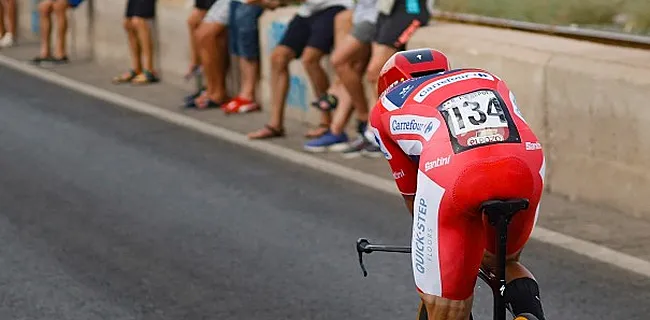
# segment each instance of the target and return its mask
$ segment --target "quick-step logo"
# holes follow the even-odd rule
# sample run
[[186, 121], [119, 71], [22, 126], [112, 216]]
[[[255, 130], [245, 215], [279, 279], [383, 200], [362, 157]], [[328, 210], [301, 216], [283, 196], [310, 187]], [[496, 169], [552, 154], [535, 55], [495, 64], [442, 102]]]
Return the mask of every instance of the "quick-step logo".
[[415, 222], [415, 226], [416, 230], [413, 241], [414, 241], [415, 255], [415, 268], [419, 273], [424, 274], [426, 269], [425, 268], [425, 234], [427, 218], [427, 204], [425, 198], [420, 198], [418, 202], [417, 211], [417, 218]]
[[483, 72], [467, 72], [448, 77], [432, 82], [428, 84], [418, 92], [413, 99], [418, 103], [422, 103], [431, 93], [440, 88], [453, 83], [466, 80], [473, 79], [482, 79], [494, 81], [494, 77], [487, 73]]
[[391, 116], [390, 121], [390, 128], [391, 134], [397, 135], [402, 134], [414, 134], [422, 136], [425, 140], [429, 141], [440, 125], [440, 121], [436, 118], [411, 115], [397, 115], [395, 116]]

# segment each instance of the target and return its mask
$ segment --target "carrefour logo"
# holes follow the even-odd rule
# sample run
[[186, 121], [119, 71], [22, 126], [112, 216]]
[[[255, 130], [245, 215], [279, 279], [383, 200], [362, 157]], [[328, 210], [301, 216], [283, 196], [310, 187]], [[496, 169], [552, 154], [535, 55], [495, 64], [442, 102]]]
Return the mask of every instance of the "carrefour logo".
[[418, 103], [422, 103], [431, 93], [440, 88], [453, 83], [466, 80], [473, 79], [482, 79], [487, 80], [494, 81], [494, 77], [488, 73], [482, 72], [466, 72], [441, 79], [431, 82], [419, 91], [418, 91], [413, 99]]
[[390, 118], [390, 126], [391, 134], [397, 135], [404, 134], [414, 134], [422, 136], [425, 140], [429, 141], [440, 125], [440, 121], [436, 118], [411, 115], [397, 115]]

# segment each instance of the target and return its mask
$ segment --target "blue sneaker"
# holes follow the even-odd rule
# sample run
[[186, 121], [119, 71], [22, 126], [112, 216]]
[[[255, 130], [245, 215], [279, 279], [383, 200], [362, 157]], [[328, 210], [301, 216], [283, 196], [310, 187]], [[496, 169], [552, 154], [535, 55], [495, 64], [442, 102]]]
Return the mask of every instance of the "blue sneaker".
[[333, 151], [338, 152], [342, 151], [346, 149], [348, 145], [348, 136], [344, 133], [336, 135], [329, 131], [318, 138], [309, 141], [304, 144], [304, 150], [316, 153], [320, 152]]

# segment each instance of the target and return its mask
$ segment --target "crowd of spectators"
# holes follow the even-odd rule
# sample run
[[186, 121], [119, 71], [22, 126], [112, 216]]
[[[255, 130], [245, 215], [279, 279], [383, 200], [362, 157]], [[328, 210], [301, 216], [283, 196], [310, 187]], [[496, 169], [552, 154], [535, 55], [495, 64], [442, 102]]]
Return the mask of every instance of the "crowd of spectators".
[[[269, 85], [271, 94], [269, 104], [270, 118], [260, 128], [248, 134], [249, 139], [279, 138], [285, 136], [284, 113], [290, 82], [289, 63], [299, 58], [317, 100], [310, 104], [320, 112], [320, 124], [306, 132], [304, 149], [311, 152], [336, 151], [347, 157], [362, 155], [377, 157], [382, 155], [371, 134], [367, 133], [369, 111], [377, 98], [375, 87], [383, 64], [396, 52], [405, 49], [406, 43], [418, 27], [428, 24], [432, 0], [306, 0], [298, 1], [276, 0], [194, 0], [194, 6], [187, 20], [190, 54], [186, 77], [201, 76], [205, 85], [184, 99], [184, 107], [200, 109], [218, 108], [227, 113], [245, 113], [262, 110], [256, 92], [259, 80], [260, 52], [258, 20], [264, 11], [291, 4], [299, 4], [299, 10], [289, 23], [280, 42], [272, 51]], [[156, 14], [156, 0], [127, 0], [124, 22], [132, 68], [113, 79], [113, 83], [150, 84], [160, 81], [154, 62], [154, 45], [151, 26]], [[84, 0], [42, 0], [39, 5], [41, 38], [41, 53], [33, 59], [34, 63], [49, 62], [68, 63], [65, 42], [66, 27], [66, 11], [79, 5]], [[233, 97], [229, 97], [225, 81], [232, 57], [236, 59], [240, 81], [239, 92]], [[11, 45], [16, 23], [5, 32], [4, 24], [0, 24], [0, 46]], [[51, 22], [53, 14], [57, 20], [57, 40], [52, 53], [50, 47]], [[321, 64], [328, 56], [336, 74], [335, 80], [330, 78]], [[346, 131], [351, 117], [355, 118], [356, 138], [349, 139]], [[4, 0], [0, 10], [12, 10], [12, 0]], [[369, 101], [366, 92], [374, 92]], [[372, 87], [366, 88], [365, 81]]]

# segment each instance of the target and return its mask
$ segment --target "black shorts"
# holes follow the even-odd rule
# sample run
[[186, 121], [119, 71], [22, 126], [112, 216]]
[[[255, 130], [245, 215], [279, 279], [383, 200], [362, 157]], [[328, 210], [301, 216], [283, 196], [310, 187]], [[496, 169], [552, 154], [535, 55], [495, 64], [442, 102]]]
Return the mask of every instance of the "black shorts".
[[[195, 0], [195, 2], [194, 7], [198, 9], [207, 11], [217, 0]], [[224, 1], [226, 0], [221, 0]]]
[[305, 47], [311, 47], [319, 50], [327, 54], [331, 52], [334, 42], [334, 22], [335, 16], [346, 8], [342, 6], [335, 6], [315, 13], [309, 17], [304, 17], [297, 15], [291, 20], [279, 44], [291, 48], [296, 56], [300, 57]]
[[417, 14], [408, 13], [406, 9], [406, 0], [397, 0], [390, 15], [385, 15], [381, 12], [378, 16], [376, 33], [374, 38], [374, 42], [380, 44], [392, 47], [398, 50], [404, 50], [406, 44], [413, 34], [419, 27], [427, 24], [430, 18], [430, 13], [427, 8], [427, 0], [419, 0], [420, 8], [420, 12]]
[[137, 17], [149, 19], [155, 17], [156, 5], [156, 0], [128, 0], [126, 10], [126, 14], [124, 15], [128, 18]]

